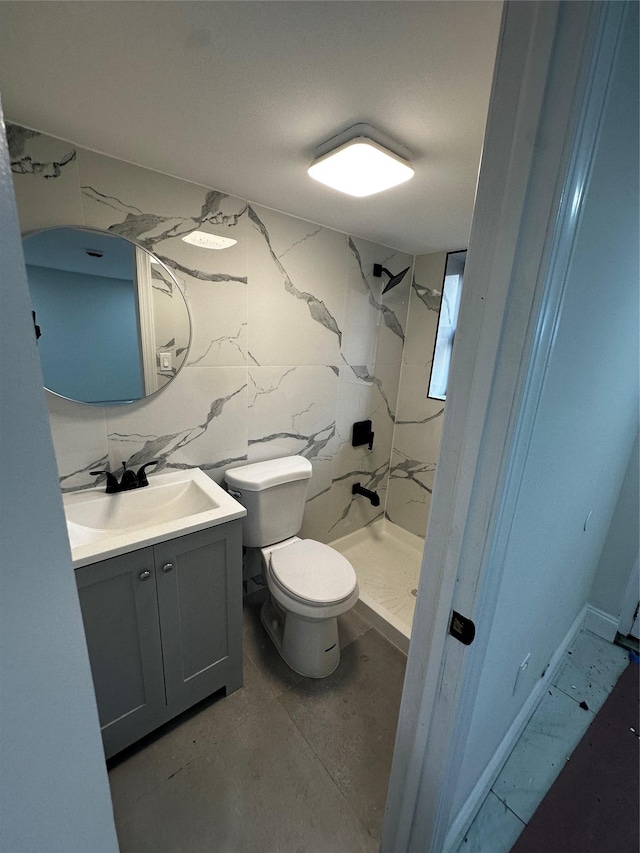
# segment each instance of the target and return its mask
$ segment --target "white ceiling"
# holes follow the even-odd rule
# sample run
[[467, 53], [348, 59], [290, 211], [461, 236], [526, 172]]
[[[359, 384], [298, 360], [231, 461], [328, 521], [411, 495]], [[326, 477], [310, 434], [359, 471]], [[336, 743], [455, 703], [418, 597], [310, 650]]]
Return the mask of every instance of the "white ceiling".
[[[330, 227], [414, 253], [465, 247], [467, 242], [501, 14], [499, 0], [454, 2], [425, 0], [299, 0], [164, 2], [57, 2], [0, 2], [0, 90], [7, 119], [110, 155], [259, 203]], [[416, 176], [406, 184], [366, 199], [353, 199], [316, 183], [305, 173], [317, 145], [355, 122], [368, 122], [412, 150]]]

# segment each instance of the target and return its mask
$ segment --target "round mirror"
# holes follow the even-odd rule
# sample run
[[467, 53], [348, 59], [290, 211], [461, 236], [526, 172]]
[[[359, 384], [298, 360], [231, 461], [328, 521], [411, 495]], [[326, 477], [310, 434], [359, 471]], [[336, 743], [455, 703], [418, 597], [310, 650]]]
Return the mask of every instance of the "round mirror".
[[22, 240], [45, 387], [57, 395], [79, 402], [97, 405], [121, 405], [139, 400], [158, 392], [175, 377], [186, 361], [191, 337], [191, 327], [187, 304], [174, 276], [164, 264], [144, 249], [124, 238], [106, 232], [80, 227], [62, 227], [32, 233]]

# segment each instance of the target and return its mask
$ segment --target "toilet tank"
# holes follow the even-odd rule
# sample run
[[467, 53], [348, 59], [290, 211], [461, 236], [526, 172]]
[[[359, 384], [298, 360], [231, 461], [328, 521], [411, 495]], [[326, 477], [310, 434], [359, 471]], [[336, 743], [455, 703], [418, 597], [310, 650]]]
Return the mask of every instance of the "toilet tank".
[[312, 471], [311, 463], [302, 456], [291, 456], [247, 465], [227, 470], [225, 477], [229, 493], [247, 509], [247, 515], [243, 520], [243, 545], [250, 547], [263, 547], [274, 544], [297, 534], [302, 526], [306, 495]]

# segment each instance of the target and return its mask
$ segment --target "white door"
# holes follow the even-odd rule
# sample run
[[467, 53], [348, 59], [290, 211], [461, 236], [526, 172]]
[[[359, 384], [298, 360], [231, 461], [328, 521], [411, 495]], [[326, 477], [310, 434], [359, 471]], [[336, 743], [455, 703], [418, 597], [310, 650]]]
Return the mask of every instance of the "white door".
[[635, 610], [635, 618], [631, 628], [629, 634], [636, 639], [640, 639], [640, 601]]
[[[547, 563], [552, 565], [563, 545], [561, 531], [544, 529], [545, 518], [553, 528], [554, 514], [537, 511], [558, 504], [567, 518], [567, 539], [573, 550], [567, 557], [596, 560], [606, 531], [603, 518], [608, 504], [615, 501], [636, 427], [631, 428], [638, 384], [624, 363], [613, 381], [631, 390], [611, 428], [626, 447], [609, 454], [608, 443], [580, 466], [566, 428], [572, 415], [578, 428], [585, 402], [585, 375], [571, 361], [571, 350], [562, 334], [561, 318], [570, 312], [573, 293], [564, 289], [568, 271], [575, 273], [574, 247], [582, 226], [609, 83], [622, 28], [638, 33], [627, 4], [506, 3], [476, 202], [443, 435], [400, 716], [382, 843], [384, 853], [453, 851], [497, 767], [483, 755], [524, 703], [517, 695], [494, 705], [483, 729], [473, 715], [492, 698], [486, 684], [509, 669], [509, 655], [519, 654], [527, 633], [518, 622], [519, 607], [537, 615], [536, 631], [549, 620], [549, 635], [558, 631], [558, 611], [577, 612], [590, 580], [576, 577], [576, 590], [560, 576], [545, 580], [546, 603], [536, 608], [541, 585], [534, 582]], [[529, 522], [532, 551], [546, 557], [523, 574], [520, 587], [505, 597], [506, 565], [526, 556], [521, 535]], [[477, 639], [467, 648], [448, 635], [452, 609], [475, 619]], [[492, 626], [509, 615], [518, 643], [508, 638], [497, 647], [491, 645]], [[541, 435], [554, 450], [571, 477], [540, 463]], [[559, 432], [554, 439], [553, 382], [566, 391], [558, 402]], [[596, 500], [595, 522], [586, 529], [586, 500]], [[593, 486], [594, 466], [604, 492], [602, 497]], [[577, 391], [573, 401], [569, 365], [575, 371]], [[564, 358], [556, 357], [560, 339]]]

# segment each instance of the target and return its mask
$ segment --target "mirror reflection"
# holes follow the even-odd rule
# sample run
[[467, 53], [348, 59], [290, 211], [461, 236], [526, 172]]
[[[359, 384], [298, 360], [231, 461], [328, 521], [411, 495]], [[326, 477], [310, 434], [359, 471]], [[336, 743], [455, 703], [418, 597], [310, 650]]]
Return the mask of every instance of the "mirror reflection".
[[66, 227], [49, 229], [25, 236], [23, 246], [35, 323], [41, 332], [38, 341], [45, 387], [56, 394], [74, 401], [98, 405], [116, 405], [134, 402], [159, 391], [175, 377], [186, 361], [191, 335], [189, 315], [184, 297], [173, 275], [164, 264], [144, 249], [122, 237], [93, 229]]

